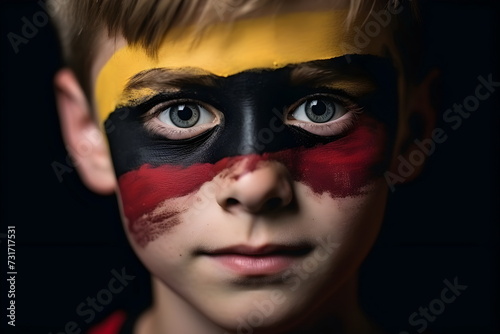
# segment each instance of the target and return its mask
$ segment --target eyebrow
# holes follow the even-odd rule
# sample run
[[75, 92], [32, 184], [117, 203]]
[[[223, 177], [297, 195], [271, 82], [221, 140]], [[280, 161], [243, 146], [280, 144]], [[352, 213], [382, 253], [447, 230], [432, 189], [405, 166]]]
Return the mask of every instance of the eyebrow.
[[[120, 104], [134, 105], [139, 103], [143, 100], [161, 92], [174, 92], [179, 91], [184, 87], [215, 87], [220, 80], [224, 78], [199, 68], [190, 67], [178, 69], [155, 68], [142, 71], [130, 78], [120, 97]], [[368, 73], [355, 64], [339, 64], [330, 60], [317, 60], [311, 62], [287, 65], [290, 70], [289, 79], [290, 86], [328, 87], [327, 88], [343, 90], [354, 96], [367, 93], [376, 89], [376, 85]]]
[[328, 88], [345, 90], [348, 94], [355, 95], [363, 94], [375, 90], [377, 86], [371, 75], [355, 64], [346, 65], [342, 64], [332, 64], [330, 60], [325, 61], [320, 60], [294, 65], [290, 75], [290, 85], [297, 86], [328, 87]]
[[154, 68], [139, 72], [129, 79], [119, 99], [120, 104], [134, 105], [151, 96], [161, 92], [173, 92], [178, 91], [184, 87], [203, 86], [212, 87], [216, 85], [217, 76], [198, 68], [166, 69], [168, 68]]
[[155, 90], [176, 89], [185, 86], [193, 85], [214, 86], [217, 76], [198, 68], [169, 69], [163, 68], [155, 68], [140, 72], [132, 77], [128, 82], [123, 92], [148, 88]]

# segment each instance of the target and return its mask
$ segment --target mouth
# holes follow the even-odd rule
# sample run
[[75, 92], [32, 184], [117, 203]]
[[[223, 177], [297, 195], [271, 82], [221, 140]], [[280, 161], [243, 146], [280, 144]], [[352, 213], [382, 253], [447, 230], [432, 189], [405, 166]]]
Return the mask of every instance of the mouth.
[[298, 244], [294, 245], [267, 245], [256, 247], [248, 245], [238, 245], [207, 251], [201, 251], [197, 254], [207, 257], [219, 266], [236, 274], [242, 276], [259, 276], [274, 275], [285, 270], [308, 255], [312, 251], [313, 246], [309, 244]]

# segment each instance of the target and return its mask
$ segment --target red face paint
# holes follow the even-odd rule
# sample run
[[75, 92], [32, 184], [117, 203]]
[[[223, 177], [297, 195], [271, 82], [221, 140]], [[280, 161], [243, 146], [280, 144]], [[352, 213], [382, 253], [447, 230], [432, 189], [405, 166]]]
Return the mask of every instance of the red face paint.
[[[178, 216], [181, 212], [174, 208], [157, 208], [161, 202], [193, 193], [223, 170], [230, 170], [238, 162], [246, 160], [245, 168], [248, 173], [257, 167], [258, 161], [274, 160], [282, 163], [287, 167], [294, 181], [301, 182], [311, 187], [314, 192], [320, 194], [327, 192], [330, 196], [343, 198], [363, 194], [362, 188], [382, 173], [386, 160], [386, 136], [383, 124], [365, 116], [361, 116], [355, 129], [347, 135], [330, 143], [308, 148], [301, 147], [260, 155], [248, 155], [225, 158], [214, 164], [204, 163], [184, 167], [169, 165], [154, 167], [146, 164], [136, 170], [125, 173], [119, 179], [119, 186], [125, 214], [129, 221], [129, 229], [138, 243], [143, 246], [180, 222]], [[159, 213], [153, 213], [156, 207]]]

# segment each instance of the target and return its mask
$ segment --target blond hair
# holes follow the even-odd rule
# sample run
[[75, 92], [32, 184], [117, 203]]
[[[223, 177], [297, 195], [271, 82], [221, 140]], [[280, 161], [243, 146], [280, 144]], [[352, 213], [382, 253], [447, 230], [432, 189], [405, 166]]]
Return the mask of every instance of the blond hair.
[[[153, 1], [133, 0], [48, 0], [49, 12], [58, 31], [61, 43], [63, 58], [68, 66], [74, 71], [88, 97], [91, 85], [89, 81], [91, 65], [98, 50], [98, 38], [103, 32], [107, 32], [110, 37], [121, 35], [130, 45], [142, 46], [150, 55], [154, 55], [164, 36], [175, 26], [190, 24], [197, 26], [201, 32], [204, 27], [216, 22], [230, 22], [244, 16], [263, 10], [270, 13], [287, 4], [284, 0], [159, 0]], [[382, 0], [369, 2], [362, 0], [350, 0], [349, 5], [349, 12], [346, 18], [346, 25], [349, 25], [360, 12], [367, 10], [368, 15], [377, 8], [391, 6], [396, 7], [401, 5], [399, 0]], [[335, 0], [327, 3], [335, 4]]]

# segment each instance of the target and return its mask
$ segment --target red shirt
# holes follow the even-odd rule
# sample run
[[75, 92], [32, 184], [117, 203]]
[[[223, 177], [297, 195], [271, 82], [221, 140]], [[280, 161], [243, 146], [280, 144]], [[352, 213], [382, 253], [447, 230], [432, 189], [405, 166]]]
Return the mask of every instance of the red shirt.
[[120, 331], [125, 321], [126, 317], [125, 312], [120, 310], [115, 312], [103, 321], [90, 329], [87, 334], [118, 334]]

